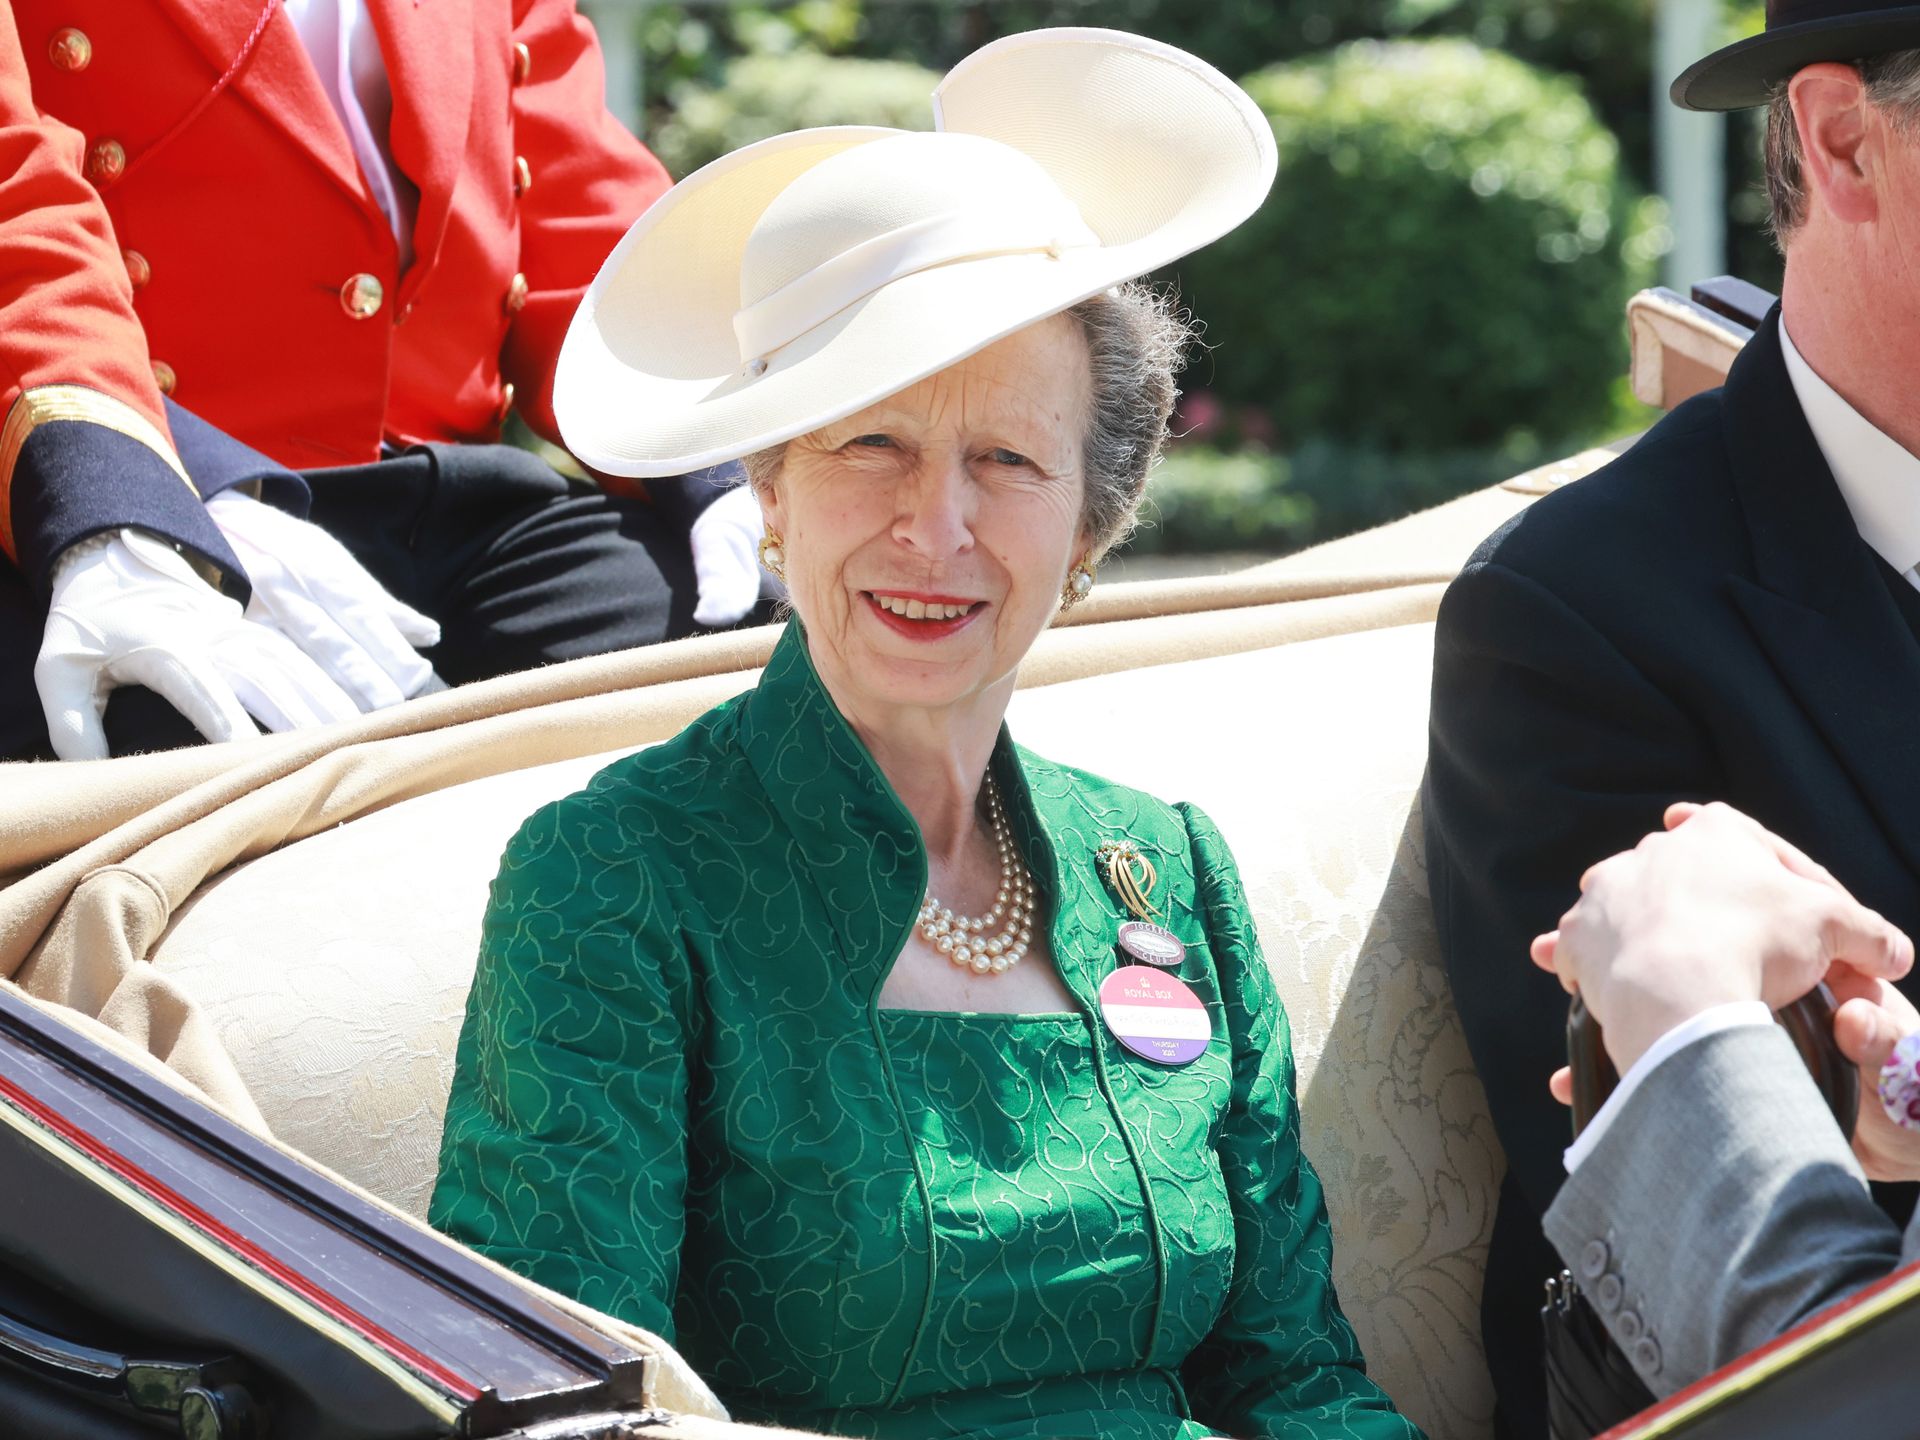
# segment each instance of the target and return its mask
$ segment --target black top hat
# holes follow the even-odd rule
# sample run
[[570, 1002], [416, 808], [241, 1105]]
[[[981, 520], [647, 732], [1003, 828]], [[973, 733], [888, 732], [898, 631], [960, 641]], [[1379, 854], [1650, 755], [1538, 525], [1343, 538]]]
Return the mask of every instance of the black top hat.
[[1680, 107], [1698, 111], [1726, 111], [1765, 103], [1769, 88], [1809, 64], [1826, 61], [1848, 61], [1920, 46], [1920, 4], [1877, 0], [1767, 0], [1765, 32], [1712, 53], [1689, 67], [1671, 84], [1670, 97]]

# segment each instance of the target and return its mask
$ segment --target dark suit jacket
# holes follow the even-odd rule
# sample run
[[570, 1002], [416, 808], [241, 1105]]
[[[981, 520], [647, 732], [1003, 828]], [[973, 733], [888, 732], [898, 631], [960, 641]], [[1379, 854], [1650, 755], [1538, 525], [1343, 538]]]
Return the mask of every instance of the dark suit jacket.
[[1673, 799], [1727, 799], [1823, 861], [1863, 902], [1920, 934], [1920, 649], [1892, 575], [1862, 540], [1799, 408], [1782, 355], [1777, 308], [1737, 360], [1724, 387], [1682, 404], [1620, 460], [1534, 505], [1485, 542], [1447, 594], [1438, 619], [1426, 816], [1434, 907], [1456, 999], [1510, 1165], [1490, 1261], [1483, 1324], [1510, 1434], [1542, 1434], [1538, 1312], [1543, 1278], [1558, 1268], [1538, 1223], [1560, 1184], [1569, 1122], [1545, 1086], [1564, 1056], [1565, 994], [1528, 960], [1527, 946], [1574, 902], [1582, 869], [1656, 827]]

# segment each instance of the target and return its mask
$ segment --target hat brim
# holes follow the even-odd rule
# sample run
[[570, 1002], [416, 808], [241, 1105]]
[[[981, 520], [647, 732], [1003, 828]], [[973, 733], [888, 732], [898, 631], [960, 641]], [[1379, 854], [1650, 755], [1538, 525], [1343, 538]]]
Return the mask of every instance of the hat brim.
[[606, 473], [639, 476], [671, 475], [714, 465], [784, 442], [865, 409], [1007, 336], [1150, 269], [1132, 250], [1089, 249], [1053, 259], [1043, 254], [999, 256], [944, 266], [894, 280], [781, 349], [757, 377], [742, 373], [736, 359], [722, 376], [666, 374], [604, 344], [605, 330], [589, 331], [555, 384], [567, 397], [560, 425], [571, 450], [585, 462]]
[[1708, 112], [1730, 111], [1765, 104], [1771, 88], [1808, 65], [1823, 62], [1850, 62], [1866, 57], [1920, 46], [1920, 4], [1882, 11], [1868, 17], [1839, 17], [1787, 26], [1739, 41], [1697, 61], [1673, 81], [1669, 96], [1680, 108]]
[[1105, 31], [1055, 30], [1008, 37], [973, 54], [943, 80], [935, 107], [943, 129], [993, 138], [1033, 156], [1076, 204], [1100, 244], [953, 262], [893, 280], [767, 356], [760, 374], [744, 368], [733, 326], [742, 257], [752, 228], [775, 198], [805, 170], [846, 149], [904, 133], [862, 126], [804, 130], [744, 148], [691, 175], [640, 218], [606, 262], [573, 319], [556, 369], [555, 412], [568, 447], [581, 461], [608, 474], [671, 475], [741, 457], [853, 414], [1041, 319], [1178, 258], [1230, 230], [1257, 208], [1270, 188], [1277, 162], [1270, 126], [1250, 99], [1219, 72], [1167, 46]]

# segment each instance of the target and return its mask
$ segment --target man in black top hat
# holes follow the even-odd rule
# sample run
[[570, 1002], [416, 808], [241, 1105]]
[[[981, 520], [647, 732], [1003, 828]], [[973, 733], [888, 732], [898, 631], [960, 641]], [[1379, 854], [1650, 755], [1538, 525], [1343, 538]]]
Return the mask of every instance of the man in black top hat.
[[[1564, 1178], [1567, 1114], [1549, 1097], [1547, 1078], [1564, 1060], [1565, 994], [1528, 960], [1528, 943], [1573, 904], [1584, 867], [1654, 831], [1671, 801], [1726, 799], [1825, 863], [1856, 896], [1910, 933], [1920, 933], [1920, 347], [1920, 4], [1772, 0], [1765, 33], [1701, 60], [1673, 84], [1674, 102], [1697, 110], [1769, 105], [1767, 168], [1775, 234], [1787, 261], [1783, 295], [1719, 389], [1684, 403], [1607, 469], [1542, 500], [1486, 541], [1445, 597], [1437, 635], [1426, 817], [1434, 909], [1460, 1012], [1509, 1162], [1490, 1254], [1482, 1319], [1506, 1437], [1545, 1433], [1539, 1314], [1543, 1280], [1561, 1266], [1541, 1236], [1540, 1218]], [[1654, 1380], [1663, 1359], [1656, 1344], [1628, 1347], [1643, 1376]], [[1635, 1308], [1635, 1295], [1607, 1293], [1617, 1313]], [[1641, 1328], [1610, 1314], [1614, 1334]]]

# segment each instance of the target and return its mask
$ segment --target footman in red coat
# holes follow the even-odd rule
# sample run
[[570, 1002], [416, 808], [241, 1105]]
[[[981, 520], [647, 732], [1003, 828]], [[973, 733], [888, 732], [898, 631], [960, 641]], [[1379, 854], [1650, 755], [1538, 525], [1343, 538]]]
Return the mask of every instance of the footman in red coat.
[[0, 17], [0, 599], [0, 753], [105, 754], [100, 715], [115, 685], [141, 685], [163, 697], [129, 739], [154, 744], [175, 709], [213, 739], [343, 717], [432, 687], [677, 635], [738, 618], [756, 602], [759, 578], [741, 534], [755, 519], [707, 475], [655, 484], [647, 497], [614, 499], [496, 441], [510, 411], [555, 441], [550, 393], [555, 356], [578, 299], [618, 237], [669, 182], [659, 164], [604, 107], [602, 56], [570, 0], [17, 0]]

